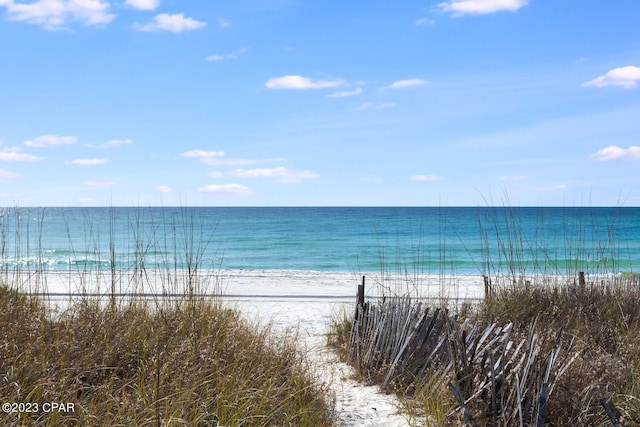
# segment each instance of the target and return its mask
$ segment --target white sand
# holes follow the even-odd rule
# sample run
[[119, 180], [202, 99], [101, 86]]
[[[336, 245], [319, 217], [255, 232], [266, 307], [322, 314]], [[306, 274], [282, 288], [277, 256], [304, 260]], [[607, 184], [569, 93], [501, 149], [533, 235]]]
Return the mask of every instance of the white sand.
[[[284, 331], [298, 328], [300, 346], [319, 379], [329, 385], [335, 396], [335, 410], [341, 426], [410, 426], [407, 417], [400, 412], [398, 400], [394, 396], [381, 393], [377, 387], [364, 385], [354, 380], [354, 369], [338, 360], [337, 356], [326, 347], [326, 331], [332, 314], [342, 309], [352, 314], [355, 307], [356, 291], [362, 276], [354, 274], [301, 271], [226, 271], [204, 274], [199, 280], [212, 291], [224, 294], [225, 304], [236, 307], [249, 319], [264, 322], [271, 322], [275, 329]], [[388, 277], [382, 280], [379, 274], [367, 275], [366, 292], [367, 298], [375, 298], [382, 293], [405, 292], [424, 297], [471, 298], [481, 297], [483, 291], [482, 276], [456, 276], [449, 278], [434, 276], [411, 277], [407, 280]], [[112, 280], [109, 275], [50, 272], [43, 276], [33, 275], [16, 278], [28, 289], [57, 293], [108, 292]], [[135, 280], [125, 274], [121, 275], [116, 282], [116, 292], [145, 292], [152, 293], [166, 291], [179, 292], [176, 286], [170, 285], [176, 281], [164, 272], [155, 271], [139, 277]], [[58, 303], [68, 301], [67, 297], [57, 299]], [[180, 272], [178, 282], [185, 278], [184, 273]]]

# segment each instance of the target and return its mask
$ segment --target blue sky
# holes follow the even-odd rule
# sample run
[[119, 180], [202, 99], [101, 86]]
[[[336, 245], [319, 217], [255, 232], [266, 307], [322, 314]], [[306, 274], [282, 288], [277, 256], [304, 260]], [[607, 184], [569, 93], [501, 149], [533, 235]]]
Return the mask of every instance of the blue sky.
[[296, 0], [37, 0], [0, 0], [0, 205], [39, 206], [167, 205], [387, 205], [482, 205], [488, 202], [515, 205], [640, 205], [640, 4], [637, 0], [562, 2], [546, 0], [324, 1]]

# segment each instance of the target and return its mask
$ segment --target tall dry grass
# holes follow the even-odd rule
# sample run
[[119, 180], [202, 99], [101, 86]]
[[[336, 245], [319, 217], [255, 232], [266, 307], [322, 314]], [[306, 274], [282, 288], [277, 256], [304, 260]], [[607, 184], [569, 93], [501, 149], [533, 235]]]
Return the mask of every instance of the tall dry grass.
[[[444, 365], [433, 364], [413, 374], [401, 365], [397, 367], [395, 376], [388, 380], [389, 366], [370, 354], [383, 354], [388, 347], [378, 347], [388, 337], [389, 331], [381, 330], [362, 344], [354, 341], [354, 318], [351, 312], [332, 319], [328, 342], [335, 347], [344, 360], [355, 366], [362, 381], [383, 384], [402, 399], [405, 410], [417, 425], [468, 425], [527, 426], [636, 426], [640, 425], [640, 280], [635, 276], [617, 280], [559, 284], [550, 286], [546, 281], [496, 288], [483, 300], [475, 304], [466, 304], [456, 309], [458, 314], [456, 325], [448, 331], [443, 330], [439, 342], [445, 342], [448, 356]], [[496, 326], [508, 327], [508, 338], [513, 344], [484, 352], [476, 343], [493, 335], [482, 335]], [[541, 389], [546, 381], [549, 393], [542, 425], [538, 424]], [[493, 383], [485, 361], [494, 359], [496, 372], [502, 372]], [[389, 311], [391, 317], [399, 314]], [[362, 352], [366, 357], [356, 357]], [[520, 350], [513, 350], [524, 343]]]
[[640, 425], [640, 280], [637, 275], [618, 279], [587, 281], [582, 287], [578, 282], [550, 286], [546, 285], [512, 286], [495, 290], [493, 294], [484, 300], [469, 316], [487, 322], [514, 322], [516, 329], [522, 331], [534, 318], [545, 330], [552, 331], [566, 340], [573, 340], [573, 347], [579, 354], [557, 386], [549, 405], [550, 417], [557, 420], [554, 425], [578, 425], [591, 426], [606, 425], [611, 422], [601, 401], [608, 403], [620, 425]]
[[45, 402], [72, 403], [75, 410], [71, 412], [0, 413], [0, 422], [4, 425], [58, 426], [63, 425], [128, 425], [149, 426], [172, 425], [216, 426], [333, 425], [329, 395], [323, 385], [316, 383], [297, 352], [295, 335], [274, 335], [269, 327], [247, 323], [237, 312], [210, 301], [194, 300], [181, 304], [171, 303], [155, 306], [144, 300], [132, 300], [106, 305], [94, 300], [85, 299], [54, 316], [42, 301], [3, 286], [0, 290], [0, 331], [2, 338], [0, 349], [0, 394], [3, 402], [38, 403], [41, 410]]

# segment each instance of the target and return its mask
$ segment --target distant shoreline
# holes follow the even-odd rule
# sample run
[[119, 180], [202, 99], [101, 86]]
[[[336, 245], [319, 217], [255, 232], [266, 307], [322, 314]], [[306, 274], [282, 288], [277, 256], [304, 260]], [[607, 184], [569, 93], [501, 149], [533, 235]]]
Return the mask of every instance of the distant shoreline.
[[[464, 274], [402, 274], [390, 272], [373, 272], [357, 273], [296, 270], [199, 270], [190, 277], [187, 270], [152, 270], [138, 271], [116, 270], [113, 282], [111, 271], [90, 270], [80, 271], [14, 271], [2, 271], [0, 276], [5, 283], [11, 283], [19, 290], [33, 294], [57, 299], [82, 297], [117, 298], [178, 298], [188, 295], [207, 298], [216, 297], [231, 300], [260, 299], [301, 300], [305, 299], [344, 300], [355, 298], [357, 286], [365, 279], [367, 297], [374, 298], [385, 296], [409, 294], [415, 297], [428, 299], [443, 298], [454, 300], [477, 300], [484, 297], [484, 276]], [[523, 285], [527, 282], [552, 284], [576, 281], [577, 277], [562, 275], [535, 275], [516, 277], [515, 281]], [[515, 279], [507, 275], [488, 277], [493, 285], [512, 285]], [[587, 275], [592, 280], [621, 278], [621, 274]]]

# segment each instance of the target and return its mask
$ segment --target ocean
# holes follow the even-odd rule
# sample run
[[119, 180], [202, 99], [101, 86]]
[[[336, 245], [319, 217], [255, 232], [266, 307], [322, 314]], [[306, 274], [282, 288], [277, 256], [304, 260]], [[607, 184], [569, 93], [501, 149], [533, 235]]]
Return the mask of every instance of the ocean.
[[0, 209], [0, 268], [4, 270], [46, 271], [141, 270], [194, 268], [242, 271], [289, 271], [362, 273], [383, 271], [447, 275], [543, 274], [564, 275], [584, 271], [590, 274], [620, 274], [640, 272], [640, 207], [485, 207], [55, 207], [10, 207]]

